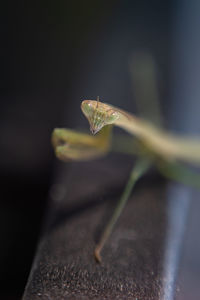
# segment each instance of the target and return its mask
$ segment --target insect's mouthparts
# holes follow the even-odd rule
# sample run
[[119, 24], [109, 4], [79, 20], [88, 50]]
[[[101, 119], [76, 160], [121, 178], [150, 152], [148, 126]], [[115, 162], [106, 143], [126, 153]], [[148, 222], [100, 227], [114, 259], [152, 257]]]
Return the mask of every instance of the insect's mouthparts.
[[95, 129], [92, 127], [90, 127], [90, 130], [93, 135], [95, 135], [99, 130], [100, 129]]

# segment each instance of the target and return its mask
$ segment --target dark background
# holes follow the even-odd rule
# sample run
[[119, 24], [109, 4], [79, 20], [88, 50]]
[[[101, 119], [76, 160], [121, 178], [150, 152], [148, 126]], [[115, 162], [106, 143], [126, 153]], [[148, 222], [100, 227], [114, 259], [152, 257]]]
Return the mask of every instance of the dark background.
[[[98, 94], [102, 100], [136, 112], [129, 69], [129, 60], [134, 52], [145, 51], [154, 55], [158, 68], [158, 80], [160, 97], [168, 126], [177, 130], [193, 132], [195, 130], [198, 134], [200, 126], [197, 115], [188, 118], [190, 105], [176, 90], [176, 81], [185, 70], [193, 70], [184, 65], [189, 49], [181, 56], [179, 51], [185, 47], [179, 45], [183, 39], [180, 33], [189, 22], [184, 24], [179, 21], [187, 10], [186, 6], [178, 1], [91, 1], [26, 1], [11, 1], [2, 7], [1, 12], [2, 18], [1, 32], [0, 111], [0, 176], [1, 182], [0, 219], [0, 235], [1, 239], [0, 258], [0, 299], [19, 299], [23, 292], [31, 266], [47, 204], [49, 189], [54, 180], [56, 166], [61, 163], [56, 162], [50, 142], [51, 133], [54, 127], [65, 127], [77, 128], [83, 126], [88, 127], [87, 123], [80, 111], [80, 104], [82, 99], [95, 99]], [[195, 1], [191, 1], [194, 5], [191, 10], [190, 17], [198, 17]], [[185, 34], [192, 39], [193, 28], [188, 26], [188, 30]], [[194, 105], [198, 105], [198, 97], [194, 97]], [[181, 67], [183, 62], [183, 68], [176, 69], [177, 65]]]

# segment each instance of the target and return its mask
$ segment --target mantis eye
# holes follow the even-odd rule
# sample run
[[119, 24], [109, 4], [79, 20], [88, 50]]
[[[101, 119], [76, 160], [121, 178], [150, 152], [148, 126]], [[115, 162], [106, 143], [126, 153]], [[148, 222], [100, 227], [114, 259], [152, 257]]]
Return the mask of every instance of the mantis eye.
[[94, 109], [91, 103], [89, 103], [85, 102], [84, 104], [83, 102], [81, 107], [84, 114], [87, 118], [93, 117], [92, 116], [94, 113]]
[[115, 122], [119, 117], [118, 113], [113, 111], [110, 115], [109, 112], [106, 117], [105, 122], [107, 124], [111, 124]]

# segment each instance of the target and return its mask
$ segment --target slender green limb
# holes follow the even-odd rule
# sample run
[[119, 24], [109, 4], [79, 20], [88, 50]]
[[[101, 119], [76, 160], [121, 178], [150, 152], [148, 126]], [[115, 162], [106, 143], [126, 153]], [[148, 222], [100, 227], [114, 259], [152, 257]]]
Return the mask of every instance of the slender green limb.
[[95, 259], [99, 262], [101, 262], [101, 253], [102, 249], [104, 246], [112, 231], [114, 226], [118, 219], [129, 197], [131, 193], [132, 189], [137, 181], [148, 169], [151, 165], [151, 160], [142, 158], [141, 158], [136, 161], [136, 163], [131, 172], [130, 176], [123, 193], [120, 199], [119, 199], [118, 203], [110, 220], [104, 230], [101, 237], [99, 242], [96, 247], [94, 253]]
[[139, 114], [145, 119], [150, 121], [157, 126], [162, 127], [163, 125], [163, 118], [159, 101], [159, 97], [158, 93], [159, 91], [157, 83], [158, 72], [155, 60], [153, 58], [149, 53], [139, 52], [140, 53], [135, 53], [132, 57], [130, 64], [130, 68], [132, 79], [133, 92], [135, 96], [135, 101]]
[[101, 132], [95, 136], [93, 136], [80, 132], [68, 129], [61, 128], [57, 128], [53, 130], [52, 137], [52, 144], [54, 148], [56, 156], [61, 160], [66, 161], [72, 160], [81, 161], [88, 160], [100, 157], [106, 154], [110, 151], [111, 145], [111, 135], [112, 125], [104, 127]]
[[192, 186], [196, 188], [200, 188], [200, 176], [199, 172], [196, 171], [196, 172], [190, 168], [179, 163], [174, 161], [175, 162], [168, 162], [162, 161], [157, 164], [157, 167], [161, 174], [162, 174], [166, 177], [179, 182], [183, 184]]

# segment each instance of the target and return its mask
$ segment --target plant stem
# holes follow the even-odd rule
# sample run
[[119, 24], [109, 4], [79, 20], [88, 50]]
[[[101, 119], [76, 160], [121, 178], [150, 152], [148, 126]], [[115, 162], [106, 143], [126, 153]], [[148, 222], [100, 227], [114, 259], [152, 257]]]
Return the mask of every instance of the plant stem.
[[143, 158], [139, 158], [136, 162], [132, 170], [128, 181], [122, 194], [121, 198], [120, 198], [112, 216], [104, 230], [101, 236], [100, 240], [95, 249], [94, 254], [95, 258], [97, 262], [101, 262], [101, 257], [100, 253], [111, 233], [115, 224], [117, 221], [126, 203], [131, 193], [132, 189], [139, 178], [147, 171], [151, 164], [151, 161]]

